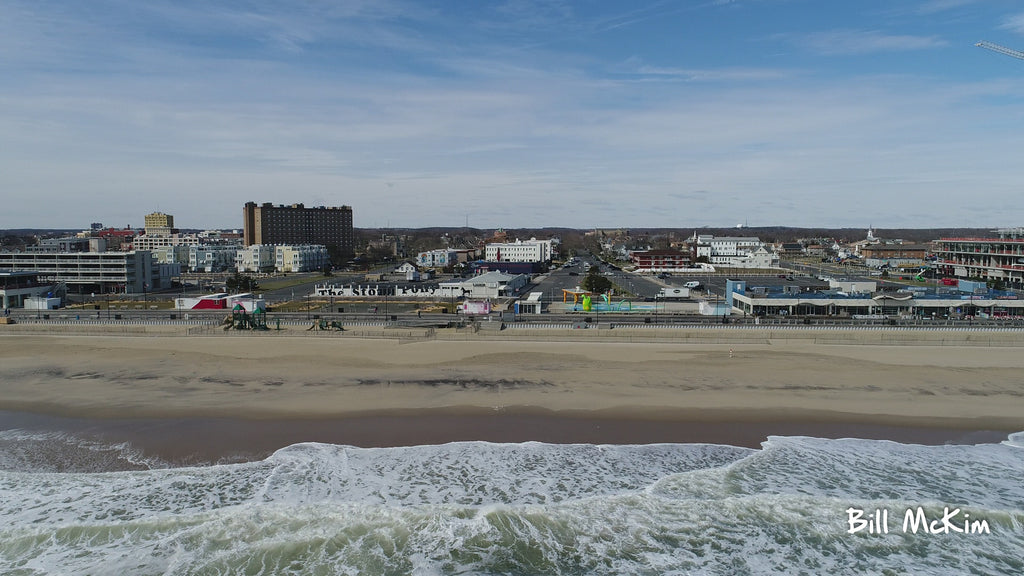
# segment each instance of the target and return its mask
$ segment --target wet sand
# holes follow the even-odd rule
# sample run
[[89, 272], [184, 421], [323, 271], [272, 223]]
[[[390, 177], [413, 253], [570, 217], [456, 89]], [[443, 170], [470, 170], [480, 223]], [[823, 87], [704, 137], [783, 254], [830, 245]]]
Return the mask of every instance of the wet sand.
[[853, 422], [771, 418], [751, 419], [749, 414], [722, 414], [666, 420], [648, 420], [593, 414], [437, 413], [418, 413], [356, 416], [333, 419], [246, 420], [240, 419], [79, 419], [19, 412], [0, 412], [0, 429], [62, 431], [112, 444], [127, 442], [147, 456], [176, 465], [220, 463], [259, 460], [286, 446], [307, 441], [364, 447], [385, 447], [471, 441], [502, 443], [525, 442], [611, 444], [696, 443], [721, 444], [757, 448], [770, 436], [801, 436], [874, 439], [926, 445], [995, 443], [1006, 439], [1006, 431], [982, 430], [983, 422], [963, 428], [963, 421], [946, 428], [938, 421], [899, 426]]

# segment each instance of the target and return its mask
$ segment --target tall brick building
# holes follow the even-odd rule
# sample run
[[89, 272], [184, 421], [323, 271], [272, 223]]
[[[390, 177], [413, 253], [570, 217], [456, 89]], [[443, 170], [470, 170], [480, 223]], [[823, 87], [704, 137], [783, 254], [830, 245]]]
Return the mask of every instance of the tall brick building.
[[244, 229], [243, 240], [245, 246], [260, 244], [320, 244], [346, 255], [352, 254], [354, 246], [352, 211], [351, 206], [329, 207], [323, 206], [308, 208], [302, 204], [280, 205], [265, 203], [258, 205], [254, 202], [247, 202], [243, 208]]

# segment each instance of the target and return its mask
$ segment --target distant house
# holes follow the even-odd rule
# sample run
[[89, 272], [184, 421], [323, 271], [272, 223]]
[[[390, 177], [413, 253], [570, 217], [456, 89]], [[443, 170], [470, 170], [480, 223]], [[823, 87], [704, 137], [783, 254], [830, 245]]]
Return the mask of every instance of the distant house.
[[776, 267], [779, 265], [779, 256], [770, 251], [766, 247], [762, 246], [752, 252], [747, 254], [745, 257], [735, 260], [732, 265], [741, 268], [753, 268], [760, 269]]
[[804, 254], [805, 250], [803, 244], [797, 242], [795, 243], [783, 243], [781, 246], [781, 253], [784, 255], [800, 255]]
[[417, 282], [431, 278], [433, 274], [430, 270], [422, 271], [412, 261], [406, 261], [394, 269], [393, 273], [386, 275], [386, 280], [399, 281], [403, 280], [411, 282]]

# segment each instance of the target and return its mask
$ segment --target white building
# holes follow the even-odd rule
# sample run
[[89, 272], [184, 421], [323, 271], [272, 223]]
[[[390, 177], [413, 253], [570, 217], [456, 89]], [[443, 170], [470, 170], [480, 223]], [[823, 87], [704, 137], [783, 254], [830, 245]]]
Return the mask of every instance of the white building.
[[322, 245], [282, 245], [257, 244], [242, 248], [237, 248], [235, 263], [238, 272], [306, 272], [322, 270], [329, 260], [326, 247]]
[[442, 295], [460, 298], [485, 299], [490, 298], [509, 297], [513, 296], [529, 282], [529, 277], [525, 275], [511, 275], [496, 271], [492, 271], [457, 282], [444, 282], [440, 284], [439, 290]]
[[157, 248], [152, 251], [153, 258], [156, 263], [163, 264], [179, 264], [184, 268], [190, 268], [189, 246], [183, 245], [176, 245], [172, 246], [165, 246]]
[[447, 249], [438, 249], [425, 252], [422, 252], [417, 255], [417, 264], [422, 267], [431, 268], [444, 268], [458, 263], [458, 251]]
[[236, 270], [239, 272], [265, 272], [274, 271], [276, 264], [276, 246], [272, 245], [256, 244], [238, 250], [236, 254]]
[[202, 244], [188, 247], [188, 266], [194, 272], [217, 272], [229, 270], [236, 266], [238, 245]]
[[779, 266], [779, 258], [777, 254], [768, 250], [764, 245], [740, 258], [735, 259], [731, 265], [735, 267], [756, 269], [773, 268]]
[[168, 234], [148, 234], [136, 236], [133, 242], [133, 247], [137, 250], [146, 250], [155, 252], [161, 248], [172, 246], [190, 246], [199, 244], [199, 239], [193, 234], [180, 234], [176, 233]]
[[492, 262], [549, 262], [552, 258], [552, 240], [539, 240], [532, 238], [528, 241], [517, 240], [512, 243], [499, 243], [487, 244], [485, 251], [485, 260]]
[[[715, 237], [711, 235], [699, 235], [697, 239], [696, 258], [705, 257], [710, 264], [716, 265], [738, 267], [771, 267], [773, 259], [776, 264], [778, 257], [767, 251], [763, 242], [755, 237]], [[755, 266], [751, 264], [762, 264], [766, 261], [763, 253], [759, 256], [751, 256], [763, 249], [771, 255], [764, 266]]]
[[277, 245], [275, 252], [275, 268], [277, 272], [306, 272], [322, 270], [326, 265], [329, 259], [327, 250], [324, 245]]

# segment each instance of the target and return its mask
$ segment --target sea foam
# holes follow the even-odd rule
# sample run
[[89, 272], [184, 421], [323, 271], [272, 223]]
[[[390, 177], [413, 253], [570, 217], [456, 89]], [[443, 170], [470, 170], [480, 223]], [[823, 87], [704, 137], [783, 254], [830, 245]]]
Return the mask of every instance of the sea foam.
[[[798, 574], [886, 572], [1011, 574], [1024, 572], [1024, 492], [1018, 434], [1003, 443], [972, 446], [920, 446], [881, 441], [772, 437], [758, 450], [725, 446], [673, 444], [634, 446], [462, 443], [414, 447], [369, 449], [323, 444], [298, 444], [281, 449], [265, 459], [247, 463], [95, 473], [11, 470], [0, 472], [0, 572], [15, 574], [86, 573], [178, 574]], [[921, 506], [931, 514], [945, 505], [958, 505], [990, 523], [992, 533], [981, 536], [907, 534], [897, 529], [881, 535], [848, 534], [844, 511], [850, 506], [899, 510]]]

